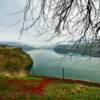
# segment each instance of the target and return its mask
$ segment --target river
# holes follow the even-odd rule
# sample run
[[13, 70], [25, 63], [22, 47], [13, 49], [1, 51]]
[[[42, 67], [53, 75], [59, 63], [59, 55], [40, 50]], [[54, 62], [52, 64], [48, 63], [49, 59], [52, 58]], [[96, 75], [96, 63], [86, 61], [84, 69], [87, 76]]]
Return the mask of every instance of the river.
[[[83, 56], [76, 54], [78, 55], [73, 55], [72, 57], [67, 55], [61, 54], [57, 54], [55, 51], [46, 49], [36, 49], [32, 51], [27, 52], [31, 55], [31, 56], [34, 62], [34, 64], [31, 70], [31, 73], [34, 75], [36, 75], [49, 76], [63, 78], [63, 71], [64, 73], [64, 78], [74, 79], [78, 79], [92, 81], [100, 82], [100, 58], [93, 58], [95, 57], [90, 58], [89, 56]], [[64, 68], [64, 72], [63, 70]]]

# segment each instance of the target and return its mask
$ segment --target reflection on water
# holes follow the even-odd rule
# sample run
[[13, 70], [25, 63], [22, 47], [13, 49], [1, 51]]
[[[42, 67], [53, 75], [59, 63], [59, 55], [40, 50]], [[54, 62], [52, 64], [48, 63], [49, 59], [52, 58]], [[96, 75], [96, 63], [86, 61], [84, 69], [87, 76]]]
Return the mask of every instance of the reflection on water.
[[82, 79], [82, 80], [86, 79], [84, 80], [99, 81], [100, 83], [100, 58], [91, 58], [90, 60], [90, 57], [86, 56], [75, 55], [71, 57], [72, 56], [67, 56], [60, 54], [55, 53], [53, 50], [36, 49], [36, 50], [28, 52], [30, 54], [34, 61], [34, 65], [31, 71], [34, 75], [42, 75], [47, 76], [62, 77], [62, 68], [64, 68], [64, 74], [65, 78]]

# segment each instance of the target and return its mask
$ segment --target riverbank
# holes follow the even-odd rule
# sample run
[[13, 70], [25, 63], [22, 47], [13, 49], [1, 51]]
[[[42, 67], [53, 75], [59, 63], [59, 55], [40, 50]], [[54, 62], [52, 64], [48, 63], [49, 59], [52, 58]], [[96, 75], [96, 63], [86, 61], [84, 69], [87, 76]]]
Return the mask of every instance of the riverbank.
[[64, 79], [54, 78], [50, 77], [34, 76], [30, 76], [18, 78], [12, 78], [1, 76], [0, 77], [0, 95], [1, 100], [8, 100], [6, 99], [13, 100], [11, 99], [21, 100], [25, 99], [26, 100], [39, 100], [43, 98], [45, 100], [77, 100], [99, 100], [100, 98], [100, 83], [96, 83], [85, 81], [78, 80]]

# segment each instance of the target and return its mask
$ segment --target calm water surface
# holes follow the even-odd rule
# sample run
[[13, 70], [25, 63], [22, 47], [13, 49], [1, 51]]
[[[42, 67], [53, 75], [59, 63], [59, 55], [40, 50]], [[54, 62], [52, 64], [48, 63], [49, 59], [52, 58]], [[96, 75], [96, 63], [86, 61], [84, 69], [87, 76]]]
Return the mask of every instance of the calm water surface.
[[34, 61], [34, 65], [31, 71], [33, 73], [31, 74], [38, 75], [47, 76], [58, 77], [62, 78], [63, 74], [62, 75], [63, 71], [63, 67], [64, 69], [64, 77], [67, 78], [77, 79], [86, 80], [95, 81], [100, 82], [100, 58], [94, 58], [94, 57], [90, 59], [90, 57], [86, 56], [75, 55], [71, 57], [72, 56], [65, 55], [65, 56], [62, 54], [58, 54], [52, 50], [39, 49], [35, 49], [35, 50], [28, 52], [30, 54]]

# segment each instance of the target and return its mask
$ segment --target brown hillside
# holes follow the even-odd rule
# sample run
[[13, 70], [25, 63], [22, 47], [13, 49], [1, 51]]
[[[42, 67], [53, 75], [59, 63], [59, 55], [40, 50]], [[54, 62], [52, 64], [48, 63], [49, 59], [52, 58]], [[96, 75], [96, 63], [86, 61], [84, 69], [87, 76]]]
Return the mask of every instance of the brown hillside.
[[33, 62], [30, 56], [28, 55], [30, 54], [26, 54], [21, 48], [12, 47], [8, 46], [0, 45], [0, 72], [5, 71], [10, 71], [8, 72], [16, 71], [17, 72], [21, 70], [29, 69], [31, 66], [32, 68]]

